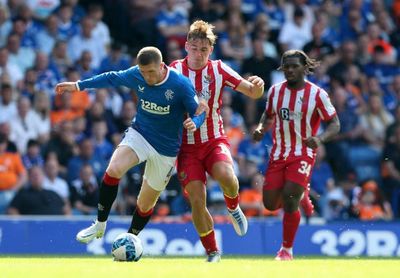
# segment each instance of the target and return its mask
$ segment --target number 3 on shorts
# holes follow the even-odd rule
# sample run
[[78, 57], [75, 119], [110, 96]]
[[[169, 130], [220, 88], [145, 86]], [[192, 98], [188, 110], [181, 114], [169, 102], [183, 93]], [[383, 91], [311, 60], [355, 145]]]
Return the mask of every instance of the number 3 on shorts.
[[298, 170], [298, 172], [307, 176], [308, 177], [310, 173], [311, 169], [311, 165], [305, 161], [300, 161], [301, 166]]

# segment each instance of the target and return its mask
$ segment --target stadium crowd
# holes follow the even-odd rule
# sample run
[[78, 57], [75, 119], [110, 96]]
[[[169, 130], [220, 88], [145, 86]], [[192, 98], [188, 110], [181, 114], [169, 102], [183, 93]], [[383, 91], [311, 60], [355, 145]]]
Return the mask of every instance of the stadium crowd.
[[[84, 79], [105, 71], [125, 69], [135, 64], [136, 52], [143, 46], [154, 45], [160, 48], [167, 63], [185, 57], [184, 46], [189, 25], [193, 20], [202, 19], [215, 25], [218, 36], [213, 58], [222, 60], [243, 76], [257, 75], [263, 78], [267, 90], [272, 83], [284, 80], [278, 69], [280, 62], [280, 54], [289, 49], [300, 49], [323, 64], [308, 79], [328, 91], [342, 124], [340, 134], [332, 141], [319, 148], [311, 182], [311, 196], [316, 207], [315, 215], [330, 220], [346, 219], [387, 220], [400, 217], [400, 1], [362, 0], [119, 0], [88, 1], [66, 0], [0, 0], [0, 214], [38, 214], [95, 215], [97, 210], [98, 186], [111, 155], [136, 113], [135, 91], [102, 89], [56, 95], [54, 88], [58, 82]], [[254, 101], [228, 89], [223, 94], [223, 117], [225, 129], [235, 161], [235, 170], [240, 182], [240, 204], [247, 217], [278, 216], [280, 211], [267, 211], [262, 205], [262, 185], [272, 140], [268, 133], [261, 142], [254, 142], [251, 135], [265, 107], [265, 97]], [[164, 216], [170, 215], [174, 221], [189, 221], [189, 207], [175, 173], [160, 199], [152, 220], [165, 220]], [[113, 214], [132, 215], [142, 178], [143, 164], [129, 171], [122, 181]], [[227, 221], [223, 195], [215, 181], [210, 178], [207, 185], [209, 209], [216, 221]]]

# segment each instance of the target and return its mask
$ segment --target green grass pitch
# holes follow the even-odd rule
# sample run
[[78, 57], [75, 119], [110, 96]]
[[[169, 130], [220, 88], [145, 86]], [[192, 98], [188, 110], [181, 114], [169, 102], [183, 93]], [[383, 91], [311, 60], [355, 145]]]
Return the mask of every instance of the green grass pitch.
[[400, 259], [346, 258], [302, 258], [297, 258], [290, 262], [275, 262], [272, 257], [236, 257], [224, 256], [219, 264], [206, 263], [203, 257], [144, 257], [137, 263], [113, 262], [110, 257], [20, 257], [11, 257], [2, 255], [0, 259], [0, 277], [9, 278], [19, 277], [40, 278], [49, 277], [60, 278], [64, 277], [73, 278], [77, 277], [94, 278], [106, 277], [111, 278], [127, 277], [142, 278], [164, 277], [179, 278], [177, 277], [194, 278], [198, 277], [205, 278], [211, 277], [226, 278], [231, 278], [235, 277], [246, 278], [265, 277], [269, 278], [276, 277], [304, 278], [313, 277], [321, 278], [336, 277], [358, 277], [367, 278], [374, 277], [385, 278], [400, 277]]

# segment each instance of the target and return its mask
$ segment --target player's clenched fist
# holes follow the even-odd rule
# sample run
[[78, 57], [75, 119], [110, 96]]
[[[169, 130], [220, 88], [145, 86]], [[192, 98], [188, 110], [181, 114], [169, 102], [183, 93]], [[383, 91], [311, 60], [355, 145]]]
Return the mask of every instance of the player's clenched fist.
[[190, 117], [186, 119], [183, 123], [184, 128], [191, 132], [193, 132], [197, 130], [196, 125]]
[[261, 141], [264, 135], [264, 132], [263, 127], [257, 127], [253, 132], [252, 137], [253, 135], [253, 140], [259, 142], [257, 141]]
[[263, 79], [257, 76], [250, 76], [247, 80], [256, 86], [260, 88], [264, 86], [264, 82]]
[[61, 82], [63, 83], [58, 83], [55, 88], [56, 93], [59, 94], [60, 94], [66, 91], [74, 91], [78, 90], [78, 89], [75, 82]]

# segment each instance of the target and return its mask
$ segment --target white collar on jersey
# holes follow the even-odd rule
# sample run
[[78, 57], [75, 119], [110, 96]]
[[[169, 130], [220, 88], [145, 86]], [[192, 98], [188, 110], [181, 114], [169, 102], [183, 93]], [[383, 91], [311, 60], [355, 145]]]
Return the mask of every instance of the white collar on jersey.
[[170, 71], [170, 70], [168, 66], [164, 64], [164, 68], [166, 69], [166, 74], [164, 79], [160, 82], [154, 85], [155, 86], [159, 86], [165, 83], [169, 77]]

